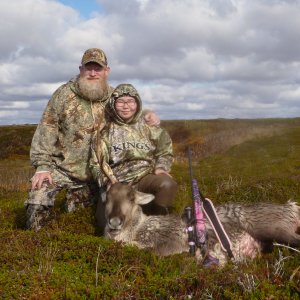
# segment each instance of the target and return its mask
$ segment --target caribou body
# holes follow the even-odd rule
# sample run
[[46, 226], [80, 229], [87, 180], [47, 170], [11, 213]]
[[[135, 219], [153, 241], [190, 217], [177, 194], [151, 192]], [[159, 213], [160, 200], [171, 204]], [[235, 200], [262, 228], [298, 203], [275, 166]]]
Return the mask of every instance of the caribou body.
[[[115, 183], [111, 187], [107, 194], [106, 200], [105, 213], [107, 222], [105, 230], [105, 236], [111, 239], [129, 244], [135, 245], [140, 248], [147, 248], [151, 249], [156, 253], [164, 256], [189, 251], [188, 239], [186, 225], [180, 216], [171, 214], [164, 216], [148, 216], [143, 213], [141, 206], [148, 203], [153, 200], [154, 196], [137, 192], [129, 185], [119, 183]], [[216, 207], [216, 211], [223, 226], [232, 243], [232, 250], [235, 260], [239, 261], [249, 257], [253, 258], [262, 252], [270, 251], [274, 241], [296, 247], [300, 247], [300, 208], [295, 202], [288, 202], [284, 204], [259, 203], [253, 204], [226, 204]], [[210, 224], [206, 220], [206, 225], [208, 236], [208, 250], [211, 255], [219, 259], [220, 264], [224, 264], [228, 258], [226, 252], [222, 249], [218, 240]]]

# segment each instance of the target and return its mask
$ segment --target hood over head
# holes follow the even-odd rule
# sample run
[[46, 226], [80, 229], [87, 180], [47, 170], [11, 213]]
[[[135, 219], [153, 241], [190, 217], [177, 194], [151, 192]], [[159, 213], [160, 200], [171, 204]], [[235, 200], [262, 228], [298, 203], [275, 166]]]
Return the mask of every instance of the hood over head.
[[[141, 115], [142, 111], [142, 104], [141, 99], [137, 91], [132, 84], [119, 84], [113, 91], [108, 103], [107, 103], [106, 107], [106, 111], [112, 121], [115, 122], [119, 124], [130, 124], [134, 123], [138, 120]], [[137, 111], [131, 120], [126, 122], [118, 115], [116, 110], [115, 107], [115, 101], [122, 96], [130, 96], [136, 99], [137, 105]]]

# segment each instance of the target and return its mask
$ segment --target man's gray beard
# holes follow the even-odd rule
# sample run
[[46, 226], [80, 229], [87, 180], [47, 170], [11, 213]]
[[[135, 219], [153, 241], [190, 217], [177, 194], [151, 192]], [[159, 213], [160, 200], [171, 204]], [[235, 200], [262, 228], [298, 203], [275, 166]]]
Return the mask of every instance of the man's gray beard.
[[79, 77], [78, 81], [78, 85], [81, 95], [85, 98], [91, 101], [94, 101], [102, 99], [105, 94], [107, 90], [107, 80], [104, 78], [100, 78], [96, 80], [88, 80], [85, 78]]

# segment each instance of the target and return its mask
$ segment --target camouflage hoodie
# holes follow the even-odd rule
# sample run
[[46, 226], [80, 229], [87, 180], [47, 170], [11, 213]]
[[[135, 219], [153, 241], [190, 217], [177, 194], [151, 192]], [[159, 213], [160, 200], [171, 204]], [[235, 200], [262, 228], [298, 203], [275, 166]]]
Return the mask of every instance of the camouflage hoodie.
[[109, 86], [107, 93], [103, 98], [93, 102], [83, 98], [77, 86], [77, 77], [57, 89], [48, 103], [40, 122], [33, 137], [30, 153], [31, 162], [37, 171], [50, 171], [54, 169], [58, 169], [72, 178], [82, 181], [88, 181], [92, 180], [92, 175], [88, 166], [90, 154], [91, 135], [96, 129], [98, 123], [103, 121], [103, 114], [105, 105], [110, 96], [112, 90]]
[[[94, 138], [92, 154], [90, 165], [94, 177], [98, 182], [102, 186], [106, 184], [108, 179], [112, 181], [117, 180], [121, 182], [137, 182], [144, 176], [152, 172], [157, 168], [162, 168], [169, 173], [173, 160], [172, 142], [168, 133], [160, 127], [148, 126], [145, 122], [141, 114], [142, 110], [142, 105], [140, 97], [135, 88], [129, 84], [121, 84], [115, 88], [109, 101], [106, 107], [106, 114], [108, 121], [104, 129]], [[137, 112], [131, 120], [126, 122], [118, 115], [115, 109], [115, 100], [124, 95], [134, 97], [137, 102]]]

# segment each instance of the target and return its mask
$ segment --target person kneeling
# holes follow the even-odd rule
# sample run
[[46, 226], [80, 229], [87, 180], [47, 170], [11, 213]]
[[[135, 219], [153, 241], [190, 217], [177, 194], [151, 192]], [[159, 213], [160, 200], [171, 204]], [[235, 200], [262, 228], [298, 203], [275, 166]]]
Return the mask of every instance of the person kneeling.
[[[105, 114], [107, 118], [105, 126], [102, 127], [94, 138], [90, 163], [91, 170], [95, 179], [101, 187], [109, 187], [111, 183], [118, 182], [129, 183], [135, 187], [135, 189], [141, 192], [153, 194], [155, 197], [153, 201], [143, 207], [144, 214], [167, 214], [174, 201], [177, 189], [177, 184], [169, 173], [174, 159], [171, 139], [166, 130], [160, 127], [147, 125], [142, 115], [142, 101], [136, 89], [130, 84], [120, 84], [114, 90], [105, 108]], [[100, 226], [103, 226], [103, 207], [98, 207], [96, 220]], [[104, 204], [99, 201], [100, 206]]]

